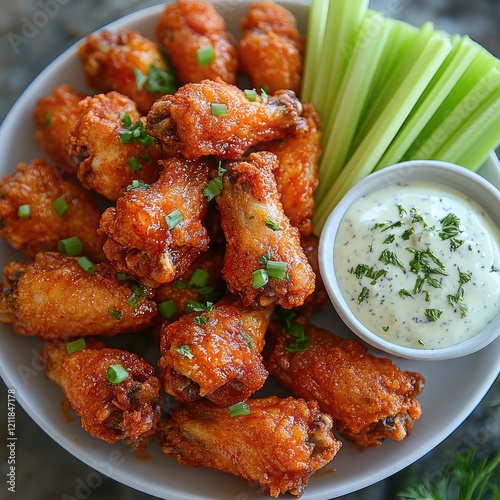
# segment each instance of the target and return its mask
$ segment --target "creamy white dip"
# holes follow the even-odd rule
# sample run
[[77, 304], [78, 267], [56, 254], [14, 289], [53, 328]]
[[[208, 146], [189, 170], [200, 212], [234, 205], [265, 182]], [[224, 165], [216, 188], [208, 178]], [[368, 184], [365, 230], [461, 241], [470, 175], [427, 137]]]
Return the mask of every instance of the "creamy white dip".
[[442, 185], [414, 181], [403, 185], [381, 189], [357, 201], [348, 209], [340, 226], [334, 245], [334, 264], [340, 287], [344, 297], [357, 319], [371, 331], [383, 338], [406, 347], [439, 348], [460, 343], [477, 334], [500, 313], [500, 231], [478, 204], [457, 191]]

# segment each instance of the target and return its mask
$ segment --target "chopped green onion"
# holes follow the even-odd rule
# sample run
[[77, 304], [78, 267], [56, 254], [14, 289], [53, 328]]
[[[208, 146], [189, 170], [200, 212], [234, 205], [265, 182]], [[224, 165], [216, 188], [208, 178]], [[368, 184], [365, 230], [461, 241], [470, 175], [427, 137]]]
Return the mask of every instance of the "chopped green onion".
[[270, 219], [266, 216], [265, 219], [266, 226], [267, 226], [270, 228], [275, 231], [280, 231], [281, 229], [281, 227], [276, 223]]
[[141, 170], [142, 166], [138, 159], [134, 157], [130, 157], [129, 159], [128, 157], [127, 163], [129, 167], [132, 172], [136, 173]]
[[251, 102], [255, 102], [257, 97], [257, 93], [255, 89], [246, 89], [245, 88], [244, 93], [247, 99]]
[[249, 406], [246, 402], [242, 401], [240, 402], [232, 405], [228, 407], [228, 411], [230, 416], [233, 418], [250, 414], [251, 410]]
[[63, 217], [68, 211], [69, 210], [69, 206], [63, 198], [59, 197], [59, 198], [55, 199], [53, 203], [53, 206], [56, 212], [59, 217]]
[[259, 259], [259, 263], [264, 265], [268, 264], [267, 263], [271, 258], [271, 253], [270, 249], [268, 249], [265, 254], [262, 255]]
[[81, 241], [78, 237], [74, 236], [75, 237], [71, 237], [64, 239], [60, 240], [57, 247], [59, 252], [64, 255], [69, 256], [74, 256], [79, 255], [82, 251], [82, 245]]
[[208, 272], [200, 268], [196, 268], [193, 272], [189, 281], [188, 286], [190, 288], [200, 288], [206, 286], [207, 283], [210, 276]]
[[266, 90], [267, 88], [266, 86], [262, 86], [261, 89], [261, 99], [262, 99], [264, 103], [268, 103], [268, 94]]
[[276, 279], [281, 280], [285, 279], [286, 273], [286, 263], [284, 262], [273, 261], [269, 260], [266, 264], [266, 271], [268, 276]]
[[227, 105], [222, 103], [212, 103], [211, 106], [211, 112], [213, 116], [226, 116], [227, 112]]
[[254, 347], [254, 342], [253, 338], [244, 331], [242, 331], [242, 335], [246, 341], [250, 350], [252, 351]]
[[177, 308], [173, 300], [167, 300], [158, 303], [158, 309], [161, 315], [166, 318], [169, 319], [177, 312]]
[[195, 324], [202, 326], [208, 323], [209, 322], [209, 318], [206, 316], [201, 315], [199, 316], [195, 316], [193, 320]]
[[118, 310], [110, 309], [112, 310], [108, 310], [108, 312], [114, 319], [121, 320], [123, 316], [123, 312]]
[[150, 93], [169, 94], [173, 94], [176, 90], [175, 79], [173, 75], [169, 72], [155, 66], [151, 65], [149, 69], [147, 78], [146, 91]]
[[199, 66], [204, 66], [214, 62], [215, 58], [215, 54], [214, 49], [212, 45], [208, 45], [203, 47], [202, 47], [197, 50], [197, 61]]
[[138, 69], [134, 67], [133, 72], [135, 77], [136, 85], [138, 90], [142, 90], [147, 80], [147, 76]]
[[175, 280], [173, 284], [174, 288], [175, 288], [179, 290], [183, 290], [187, 288], [188, 284], [184, 281], [180, 280]]
[[191, 360], [194, 356], [191, 351], [189, 346], [184, 344], [174, 350], [177, 352], [177, 353]]
[[86, 343], [84, 338], [80, 338], [73, 341], [68, 342], [66, 343], [66, 347], [67, 353], [71, 355], [73, 353], [86, 347]]
[[138, 180], [134, 179], [131, 184], [127, 186], [126, 191], [130, 191], [134, 189], [142, 190], [146, 190], [151, 188], [151, 186], [141, 180]]
[[44, 124], [45, 124], [46, 127], [53, 125], [52, 112], [53, 111], [49, 110], [46, 115]]
[[120, 364], [114, 364], [109, 367], [107, 371], [107, 378], [110, 383], [114, 385], [118, 384], [126, 380], [129, 376], [128, 371]]
[[96, 267], [87, 257], [83, 256], [82, 256], [77, 261], [81, 268], [88, 274], [92, 274], [96, 271]]
[[167, 224], [168, 229], [172, 229], [182, 222], [183, 218], [182, 213], [178, 210], [176, 209], [169, 214], [165, 216], [165, 220]]
[[264, 286], [268, 283], [268, 278], [269, 278], [267, 273], [266, 270], [262, 269], [258, 269], [252, 273], [252, 286], [255, 290]]
[[124, 128], [117, 130], [120, 138], [120, 142], [126, 144], [130, 144], [134, 141], [142, 145], [149, 146], [154, 142], [154, 138], [148, 134], [141, 119], [137, 120], [136, 124], [132, 124], [131, 117], [123, 112], [121, 113], [122, 121], [122, 127]]
[[19, 206], [17, 211], [18, 217], [23, 218], [29, 218], [31, 215], [31, 208], [29, 204], [25, 204]]
[[219, 162], [217, 177], [211, 180], [204, 189], [203, 193], [208, 199], [210, 202], [213, 198], [221, 193], [223, 188], [223, 178], [224, 174], [227, 170], [222, 167]]

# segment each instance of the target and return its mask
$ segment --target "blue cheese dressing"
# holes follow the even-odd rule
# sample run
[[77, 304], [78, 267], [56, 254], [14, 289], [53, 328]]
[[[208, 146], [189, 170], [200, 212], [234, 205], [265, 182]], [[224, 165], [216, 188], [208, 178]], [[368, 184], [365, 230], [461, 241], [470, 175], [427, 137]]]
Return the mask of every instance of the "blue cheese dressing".
[[435, 349], [460, 343], [477, 334], [500, 313], [500, 232], [491, 219], [477, 203], [455, 190], [442, 185], [413, 181], [403, 185], [381, 189], [353, 203], [344, 216], [335, 240], [334, 263], [338, 281], [344, 297], [356, 318], [372, 332], [389, 341], [406, 347]]

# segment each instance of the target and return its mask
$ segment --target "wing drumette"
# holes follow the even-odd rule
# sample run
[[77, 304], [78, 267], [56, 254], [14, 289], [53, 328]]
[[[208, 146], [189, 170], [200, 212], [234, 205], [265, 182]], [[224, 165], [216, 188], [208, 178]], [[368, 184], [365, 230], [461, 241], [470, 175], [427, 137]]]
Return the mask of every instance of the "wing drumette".
[[251, 483], [256, 483], [267, 493], [276, 498], [287, 492], [296, 497], [300, 496], [313, 473], [330, 463], [342, 445], [331, 433], [332, 421], [329, 415], [321, 413], [316, 402], [290, 398], [281, 399], [274, 396], [260, 399], [250, 399], [246, 403], [250, 413], [232, 417], [226, 408], [218, 407], [203, 399], [171, 411], [170, 417], [162, 426], [160, 440], [164, 454], [176, 457], [180, 464], [190, 467], [204, 466], [236, 475]]
[[97, 335], [113, 336], [122, 333], [144, 330], [152, 321], [157, 312], [156, 303], [148, 296], [152, 294], [151, 290], [136, 287], [132, 290], [127, 284], [117, 279], [115, 269], [108, 263], [95, 264], [95, 272], [88, 273], [79, 265], [77, 257], [66, 257], [58, 253], [40, 252], [33, 262], [12, 262], [4, 268], [4, 283], [0, 285], [0, 322], [11, 324], [14, 331], [23, 335], [36, 336], [45, 340], [70, 338]]
[[[228, 83], [235, 84], [239, 61], [235, 42], [232, 35], [227, 30], [224, 19], [209, 2], [198, 0], [178, 0], [167, 5], [164, 12], [159, 21], [156, 32], [159, 42], [164, 46], [173, 65], [180, 84], [199, 82], [205, 79], [215, 80], [219, 78]], [[204, 51], [207, 57], [202, 56]]]
[[190, 159], [212, 154], [221, 159], [238, 159], [251, 147], [261, 142], [284, 138], [295, 131], [299, 123], [302, 105], [293, 92], [288, 90], [278, 91], [265, 102], [258, 95], [253, 102], [247, 98], [244, 92], [233, 85], [204, 79], [201, 83], [188, 84], [178, 90], [175, 94], [160, 98], [152, 107], [147, 117], [147, 131], [162, 143], [165, 153], [169, 155], [182, 155]]
[[79, 116], [81, 111], [78, 103], [86, 96], [78, 92], [68, 85], [60, 85], [55, 88], [50, 95], [40, 98], [35, 107], [33, 115], [36, 126], [35, 140], [43, 151], [50, 157], [56, 167], [63, 172], [76, 175], [77, 167], [67, 150], [67, 143], [71, 127]]
[[224, 298], [218, 304], [198, 307], [196, 311], [183, 316], [176, 322], [164, 325], [161, 334], [161, 350], [162, 356], [158, 364], [161, 370], [165, 390], [179, 401], [190, 402], [204, 397], [219, 405], [228, 406], [247, 398], [263, 386], [268, 374], [263, 365], [261, 353], [264, 346], [264, 337], [273, 310], [271, 306], [259, 312], [245, 306], [234, 298]]
[[[84, 254], [97, 261], [104, 260], [103, 245], [105, 238], [97, 234], [101, 211], [82, 187], [72, 182], [64, 180], [57, 171], [48, 165], [41, 159], [36, 159], [28, 163], [19, 163], [15, 173], [5, 176], [0, 182], [0, 236], [6, 239], [10, 245], [17, 249], [21, 249], [29, 258], [34, 258], [37, 252], [44, 250], [56, 250], [60, 239], [76, 236], [81, 240]], [[21, 206], [29, 207], [29, 213], [19, 215], [18, 211]], [[54, 203], [62, 203], [62, 211], [57, 212]]]
[[[160, 152], [155, 144], [147, 145], [148, 137], [135, 104], [130, 98], [117, 92], [111, 92], [86, 98], [80, 102], [81, 115], [71, 127], [68, 150], [78, 167], [78, 178], [86, 189], [93, 190], [111, 201], [115, 201], [122, 195], [133, 180], [140, 180], [147, 183], [154, 182], [160, 176], [157, 161], [160, 157]], [[132, 138], [123, 132], [133, 127], [142, 132], [139, 138]]]
[[[276, 155], [266, 152], [251, 154], [247, 160], [226, 164], [228, 171], [224, 174], [222, 192], [215, 198], [221, 215], [221, 223], [227, 242], [227, 246], [224, 258], [223, 276], [231, 292], [240, 295], [245, 306], [264, 307], [270, 304], [278, 304], [288, 309], [301, 306], [314, 289], [315, 275], [302, 249], [298, 230], [292, 226], [283, 211], [272, 170], [277, 164]], [[271, 271], [270, 267], [282, 268], [281, 276]]]
[[[75, 410], [81, 420], [82, 427], [92, 436], [110, 443], [124, 440], [136, 448], [143, 449], [157, 433], [160, 414], [159, 393], [161, 386], [153, 367], [135, 354], [118, 349], [106, 348], [102, 343], [87, 339], [85, 347], [69, 354], [66, 343], [60, 341], [46, 343], [41, 351], [41, 361], [48, 379], [57, 384], [64, 393], [71, 408]], [[120, 370], [117, 365], [125, 369], [123, 381], [119, 382], [107, 375], [110, 367]]]
[[202, 223], [207, 207], [207, 201], [203, 191], [207, 183], [210, 165], [207, 159], [189, 160], [173, 158], [168, 160], [159, 162], [164, 168], [158, 181], [146, 187], [141, 186], [128, 192], [117, 201], [116, 206], [108, 208], [101, 217], [100, 231], [109, 238], [104, 245], [104, 250], [108, 258], [118, 271], [131, 275], [146, 285], [155, 287], [181, 277], [186, 272], [199, 254], [208, 249], [208, 234]]
[[135, 32], [125, 29], [117, 32], [102, 30], [87, 36], [84, 42], [79, 48], [78, 53], [83, 63], [83, 68], [89, 85], [101, 93], [116, 91], [129, 97], [135, 102], [140, 112], [144, 114], [148, 112], [154, 101], [164, 94], [174, 92], [176, 88], [173, 76], [169, 72], [165, 61], [157, 44]]
[[270, 328], [265, 357], [266, 368], [284, 386], [290, 389], [296, 396], [316, 400], [323, 411], [332, 415], [335, 427], [341, 435], [360, 446], [367, 447], [379, 447], [385, 438], [401, 441], [408, 435], [417, 419], [421, 417], [421, 407], [416, 398], [423, 386], [423, 379], [420, 374], [401, 370], [388, 359], [372, 356], [361, 343], [353, 339], [343, 339], [326, 330], [307, 323], [301, 319], [293, 324], [304, 325], [302, 344], [306, 350], [297, 349], [297, 329], [293, 329], [294, 336], [286, 333], [280, 324], [273, 322]]
[[298, 94], [300, 90], [303, 65], [304, 38], [298, 32], [296, 20], [292, 14], [285, 8], [272, 1], [252, 2], [247, 14], [241, 21], [242, 34], [239, 43], [240, 58], [242, 69], [249, 76], [252, 83], [255, 88], [266, 86], [271, 93], [281, 89], [290, 89]]

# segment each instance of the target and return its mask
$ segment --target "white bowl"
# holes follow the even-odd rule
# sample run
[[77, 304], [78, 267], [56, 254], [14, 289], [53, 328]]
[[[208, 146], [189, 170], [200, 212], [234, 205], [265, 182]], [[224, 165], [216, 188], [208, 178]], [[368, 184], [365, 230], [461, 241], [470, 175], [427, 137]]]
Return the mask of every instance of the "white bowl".
[[358, 200], [374, 192], [384, 188], [390, 188], [389, 193], [397, 194], [399, 187], [413, 181], [431, 183], [448, 187], [461, 193], [477, 203], [491, 219], [500, 232], [500, 191], [491, 183], [479, 175], [463, 167], [446, 162], [418, 160], [400, 163], [371, 174], [355, 185], [343, 198], [329, 216], [321, 233], [319, 252], [319, 264], [323, 280], [332, 303], [340, 317], [355, 334], [370, 345], [382, 351], [401, 357], [418, 360], [444, 360], [469, 355], [487, 346], [500, 335], [500, 308], [497, 309], [495, 318], [475, 335], [459, 343], [433, 349], [403, 346], [384, 338], [367, 327], [355, 314], [339, 284], [336, 267], [334, 263], [335, 245], [340, 225], [348, 209]]
[[[239, 478], [202, 468], [192, 469], [178, 465], [174, 459], [166, 458], [154, 441], [148, 449], [149, 460], [139, 459], [123, 444], [110, 445], [93, 438], [83, 431], [77, 418], [70, 422], [61, 410], [62, 392], [45, 378], [39, 361], [40, 340], [14, 334], [9, 326], [0, 324], [0, 374], [8, 387], [14, 390], [17, 401], [34, 421], [56, 442], [70, 453], [97, 471], [144, 493], [171, 500], [261, 500], [266, 497], [257, 487], [244, 484]], [[300, 500], [322, 500], [335, 498], [362, 489], [397, 472], [425, 455], [456, 429], [483, 398], [496, 378], [500, 368], [500, 338], [488, 347], [467, 357], [438, 363], [428, 363], [402, 359], [395, 360], [401, 369], [420, 372], [425, 376], [426, 386], [419, 399], [423, 408], [423, 416], [416, 424], [410, 436], [401, 443], [388, 442], [378, 449], [369, 449], [360, 454], [357, 447], [345, 442], [340, 453], [326, 468], [313, 476]], [[72, 47], [46, 68], [17, 101], [0, 128], [0, 148], [2, 152], [0, 175], [13, 172], [17, 162], [30, 160], [42, 154], [33, 139], [34, 129], [31, 114], [38, 98], [49, 94], [56, 85], [66, 83], [83, 92], [92, 92], [84, 83], [80, 62], [76, 54], [76, 47]], [[132, 14], [111, 24], [112, 29], [130, 28], [153, 38], [156, 21], [164, 7], [159, 5]], [[237, 35], [239, 31], [238, 21], [248, 8], [249, 0], [215, 0], [215, 4], [224, 15], [231, 30]], [[331, 307], [324, 313], [314, 318], [316, 323], [345, 337], [353, 335]], [[301, 31], [306, 32], [309, 0], [282, 1], [297, 17]], [[500, 168], [493, 156], [481, 169], [480, 173], [500, 187]], [[0, 240], [0, 267], [24, 257]], [[283, 394], [271, 380], [266, 385], [265, 392]], [[43, 480], [44, 458], [39, 464], [40, 476]]]

